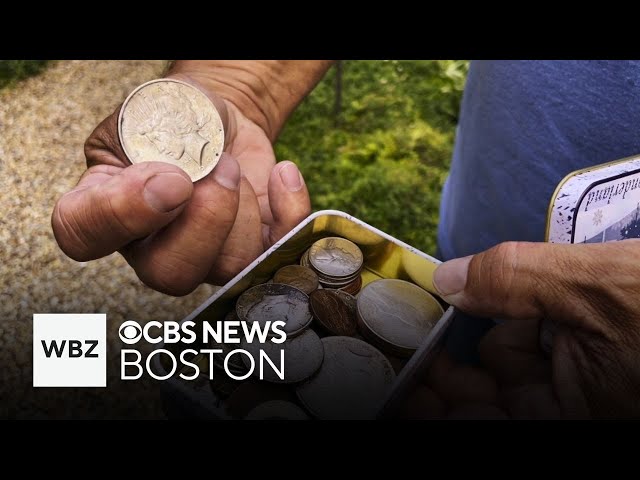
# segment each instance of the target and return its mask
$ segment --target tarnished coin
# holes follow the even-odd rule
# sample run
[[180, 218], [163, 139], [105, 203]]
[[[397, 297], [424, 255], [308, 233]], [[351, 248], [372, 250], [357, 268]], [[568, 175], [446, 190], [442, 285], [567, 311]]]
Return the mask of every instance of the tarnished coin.
[[[276, 383], [297, 383], [310, 377], [319, 369], [323, 361], [324, 353], [322, 341], [313, 330], [307, 329], [297, 336], [288, 339], [284, 342], [279, 344], [269, 341], [262, 343], [256, 341], [249, 343], [243, 340], [242, 347], [251, 354], [255, 363], [253, 373], [254, 377], [260, 377], [260, 350], [263, 350], [279, 371], [281, 367], [281, 351], [284, 351], [284, 380], [280, 379], [269, 363], [264, 359], [263, 364], [262, 380]], [[245, 354], [243, 360], [247, 368], [251, 367], [249, 358]]]
[[336, 278], [341, 278], [353, 276], [362, 268], [363, 262], [363, 256], [361, 250], [352, 242], [346, 239], [338, 237], [328, 237], [316, 241], [311, 247], [309, 251], [309, 261], [311, 266], [321, 274]]
[[252, 287], [241, 294], [236, 303], [236, 312], [240, 321], [252, 322], [257, 321], [263, 323], [267, 322], [284, 321], [286, 325], [283, 329], [289, 338], [299, 333], [311, 323], [312, 317], [309, 306], [308, 296], [300, 290], [290, 285], [272, 283], [270, 284], [262, 284]]
[[187, 83], [172, 79], [157, 79], [139, 86], [129, 95], [122, 106], [118, 120], [118, 132], [122, 148], [132, 164], [150, 161], [161, 161], [173, 164], [183, 169], [194, 182], [209, 174], [218, 163], [224, 147], [224, 129], [220, 115], [211, 101], [202, 91]]
[[350, 283], [345, 286], [339, 289], [351, 295], [356, 295], [360, 290], [362, 286], [362, 279], [361, 275], [358, 275], [356, 279]]
[[357, 319], [355, 313], [337, 292], [336, 290], [322, 289], [324, 290], [317, 290], [310, 295], [310, 302], [312, 313], [317, 320], [326, 330], [334, 335], [345, 336], [351, 336], [355, 334], [357, 330]]
[[279, 400], [273, 400], [275, 401], [266, 402], [255, 407], [245, 418], [247, 420], [311, 420], [311, 418], [299, 407], [293, 403]]
[[309, 268], [299, 265], [288, 265], [279, 269], [276, 273], [273, 278], [274, 283], [286, 284], [296, 287], [308, 295], [309, 294], [318, 288], [318, 277], [314, 271]]
[[336, 295], [343, 300], [355, 317], [357, 313], [357, 302], [356, 297], [348, 293], [343, 290], [334, 290]]
[[389, 362], [379, 350], [363, 341], [348, 337], [333, 336], [322, 339], [325, 355], [322, 366], [316, 375], [296, 388], [296, 392], [303, 405], [316, 417], [323, 419], [373, 419], [381, 407], [395, 378], [395, 374]]
[[309, 249], [307, 249], [303, 254], [300, 259], [300, 265], [305, 267], [309, 267], [310, 266], [309, 259]]
[[395, 279], [381, 279], [370, 283], [362, 289], [357, 298], [358, 322], [364, 336], [384, 350], [390, 353], [403, 356], [410, 356], [418, 347], [444, 313], [443, 309], [437, 300], [427, 292], [414, 284], [406, 281]]

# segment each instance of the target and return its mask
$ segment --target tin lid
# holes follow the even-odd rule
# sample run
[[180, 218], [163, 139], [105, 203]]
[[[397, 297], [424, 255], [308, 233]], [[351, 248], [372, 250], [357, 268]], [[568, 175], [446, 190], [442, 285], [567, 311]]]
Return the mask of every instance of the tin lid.
[[[620, 231], [626, 216], [632, 215], [640, 199], [640, 156], [633, 156], [611, 162], [586, 168], [569, 173], [557, 186], [549, 203], [545, 233], [545, 241], [556, 243], [589, 243], [621, 239]], [[612, 236], [605, 233], [608, 229]], [[602, 212], [603, 207], [609, 212]]]

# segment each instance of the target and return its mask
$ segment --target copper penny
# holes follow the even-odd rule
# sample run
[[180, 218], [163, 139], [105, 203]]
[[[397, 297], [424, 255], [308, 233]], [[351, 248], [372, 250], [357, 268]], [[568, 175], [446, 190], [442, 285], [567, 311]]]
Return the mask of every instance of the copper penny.
[[357, 318], [357, 301], [356, 297], [351, 294], [344, 291], [345, 290], [338, 289], [333, 291], [347, 306], [350, 310], [355, 318]]
[[362, 278], [363, 277], [359, 276], [353, 281], [345, 286], [339, 289], [351, 295], [356, 295], [360, 290], [362, 286]]
[[314, 316], [323, 327], [332, 334], [340, 336], [350, 336], [356, 333], [357, 329], [357, 319], [352, 310], [345, 302], [335, 291], [327, 289], [317, 290], [310, 295], [310, 303], [312, 312]]

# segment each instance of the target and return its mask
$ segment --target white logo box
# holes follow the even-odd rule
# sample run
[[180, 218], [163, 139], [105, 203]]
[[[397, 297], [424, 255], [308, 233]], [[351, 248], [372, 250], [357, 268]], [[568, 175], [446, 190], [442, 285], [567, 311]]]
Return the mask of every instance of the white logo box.
[[41, 313], [33, 315], [33, 387], [106, 387], [106, 314], [70, 313]]
[[[363, 251], [365, 267], [362, 274], [363, 285], [380, 278], [397, 278], [409, 281], [437, 296], [432, 281], [433, 272], [441, 262], [434, 258], [344, 212], [333, 210], [324, 210], [312, 214], [253, 262], [182, 321], [213, 322], [224, 319], [241, 293], [254, 285], [267, 282], [280, 267], [295, 263], [311, 244], [321, 238], [329, 236], [340, 236], [355, 242]], [[208, 385], [197, 385], [198, 381], [183, 381], [176, 375], [160, 384], [168, 413], [200, 418], [232, 419], [225, 407], [225, 400], [217, 395]], [[418, 350], [412, 355], [397, 376], [385, 402], [381, 407], [378, 414], [379, 419], [392, 413], [428, 366], [444, 339], [444, 335], [455, 314], [454, 308], [444, 304], [445, 312], [433, 328]], [[166, 372], [162, 364], [161, 357], [157, 355], [153, 358], [153, 370], [160, 375]], [[157, 348], [165, 348], [172, 351], [178, 357], [182, 344], [159, 344]], [[197, 350], [210, 346], [192, 344], [187, 347]]]

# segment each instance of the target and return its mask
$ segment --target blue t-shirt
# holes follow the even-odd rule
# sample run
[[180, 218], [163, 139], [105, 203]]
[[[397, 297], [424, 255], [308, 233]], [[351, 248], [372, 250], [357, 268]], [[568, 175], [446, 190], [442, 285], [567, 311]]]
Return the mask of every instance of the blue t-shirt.
[[507, 240], [544, 241], [547, 207], [552, 194], [561, 179], [571, 171], [640, 153], [640, 61], [474, 61], [471, 65], [462, 102], [460, 118], [450, 173], [442, 194], [438, 240], [441, 258], [445, 260], [477, 253]]

